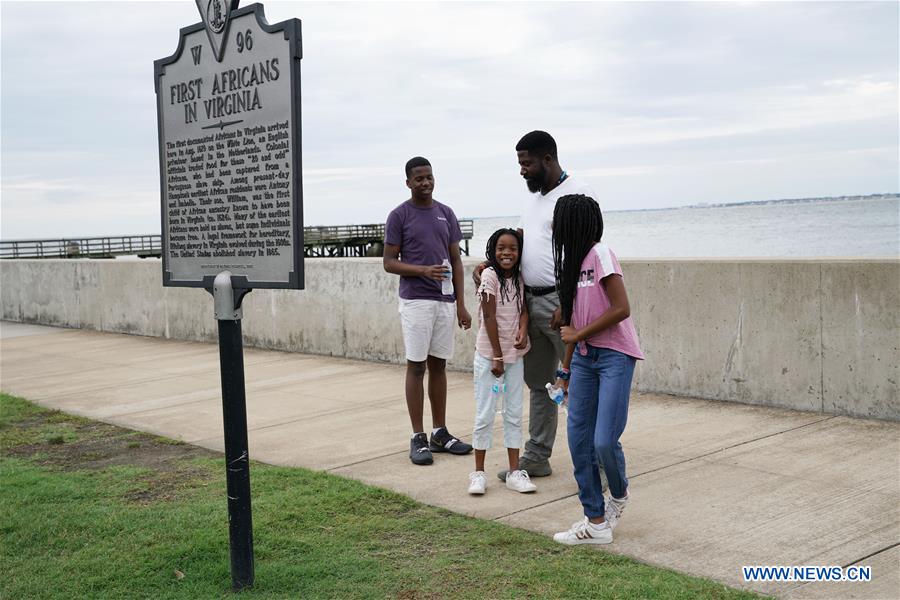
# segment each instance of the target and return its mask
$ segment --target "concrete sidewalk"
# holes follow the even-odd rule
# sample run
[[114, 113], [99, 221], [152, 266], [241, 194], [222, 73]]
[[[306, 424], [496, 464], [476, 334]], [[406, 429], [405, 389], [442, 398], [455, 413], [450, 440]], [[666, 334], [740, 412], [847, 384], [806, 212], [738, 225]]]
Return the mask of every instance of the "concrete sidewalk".
[[[646, 562], [787, 598], [900, 598], [900, 424], [635, 392], [623, 443], [629, 464], [632, 502], [609, 550]], [[436, 455], [434, 467], [413, 467], [407, 458], [409, 429], [402, 389], [404, 369], [399, 366], [246, 348], [245, 361], [251, 458], [262, 462], [323, 470], [401, 492], [429, 504], [547, 534], [564, 529], [581, 516], [562, 419], [550, 477], [537, 479], [538, 492], [527, 496], [508, 491], [492, 476], [484, 498], [465, 494], [473, 458]], [[0, 326], [0, 386], [2, 390], [57, 409], [219, 450], [223, 448], [218, 353], [215, 345], [2, 322]], [[744, 583], [741, 565], [871, 565], [873, 581], [866, 583]], [[470, 374], [450, 372], [447, 426], [457, 435], [470, 440], [474, 408]], [[503, 460], [501, 424], [498, 419], [494, 449], [488, 453], [488, 472], [500, 470]]]

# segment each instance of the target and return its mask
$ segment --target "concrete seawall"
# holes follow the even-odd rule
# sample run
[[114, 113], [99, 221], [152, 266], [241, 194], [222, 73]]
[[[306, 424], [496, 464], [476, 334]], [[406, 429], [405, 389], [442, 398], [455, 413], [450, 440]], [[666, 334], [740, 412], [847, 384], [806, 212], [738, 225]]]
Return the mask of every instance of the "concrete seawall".
[[[639, 364], [634, 385], [641, 390], [856, 416], [900, 420], [900, 260], [718, 260], [622, 260], [634, 318], [647, 360]], [[160, 262], [44, 260], [40, 261], [0, 261], [0, 302], [5, 320], [210, 342], [217, 338], [211, 296], [203, 290], [161, 287]], [[397, 312], [397, 278], [384, 272], [379, 259], [324, 259], [306, 261], [306, 291], [255, 290], [244, 299], [244, 344], [267, 348], [402, 363], [403, 345]], [[458, 333], [452, 369], [470, 370], [475, 330]], [[466, 259], [467, 306], [475, 319], [477, 306], [469, 273], [476, 260]]]

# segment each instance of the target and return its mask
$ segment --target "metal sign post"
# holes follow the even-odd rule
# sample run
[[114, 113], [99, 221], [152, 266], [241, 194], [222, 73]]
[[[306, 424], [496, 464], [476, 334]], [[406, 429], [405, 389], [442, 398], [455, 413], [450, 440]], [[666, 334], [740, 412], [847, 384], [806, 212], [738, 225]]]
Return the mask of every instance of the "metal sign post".
[[235, 290], [232, 286], [230, 272], [224, 271], [215, 278], [213, 290], [215, 314], [218, 324], [221, 381], [222, 391], [229, 529], [231, 573], [233, 589], [238, 590], [252, 586], [254, 579], [254, 566], [249, 459], [243, 355], [241, 328], [242, 310], [240, 306], [244, 296], [252, 290]]
[[292, 19], [273, 25], [266, 23], [261, 3], [238, 9], [238, 0], [195, 0], [203, 22], [181, 29], [176, 53], [154, 63], [159, 135], [162, 232], [162, 275], [164, 286], [204, 288], [213, 294], [219, 336], [232, 584], [235, 591], [254, 585], [254, 566], [247, 419], [241, 325], [243, 297], [254, 288], [304, 289], [300, 105], [300, 62], [302, 55], [300, 20]]

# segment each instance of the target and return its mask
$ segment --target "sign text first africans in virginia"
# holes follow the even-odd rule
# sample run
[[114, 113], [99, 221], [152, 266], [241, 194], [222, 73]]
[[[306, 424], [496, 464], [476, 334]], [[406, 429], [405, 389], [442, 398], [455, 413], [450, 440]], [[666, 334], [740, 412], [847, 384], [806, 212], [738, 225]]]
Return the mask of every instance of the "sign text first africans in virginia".
[[211, 91], [206, 88], [202, 77], [170, 85], [170, 105], [184, 104], [185, 124], [197, 121], [198, 101], [202, 102], [207, 120], [254, 110], [262, 108], [257, 87], [271, 81], [277, 81], [280, 75], [278, 57], [245, 66], [225, 70], [213, 76]]

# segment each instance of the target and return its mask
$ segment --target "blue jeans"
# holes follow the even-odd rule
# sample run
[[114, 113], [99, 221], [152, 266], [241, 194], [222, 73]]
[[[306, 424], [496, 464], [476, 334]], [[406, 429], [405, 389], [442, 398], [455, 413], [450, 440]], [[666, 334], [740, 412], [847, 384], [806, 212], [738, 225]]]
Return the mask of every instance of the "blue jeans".
[[605, 511], [598, 461], [603, 465], [610, 492], [616, 498], [624, 498], [628, 485], [624, 455], [619, 439], [626, 425], [630, 390], [636, 359], [614, 350], [587, 345], [587, 356], [579, 354], [579, 343], [572, 358], [567, 427], [569, 448], [585, 516], [592, 518], [603, 516]]

